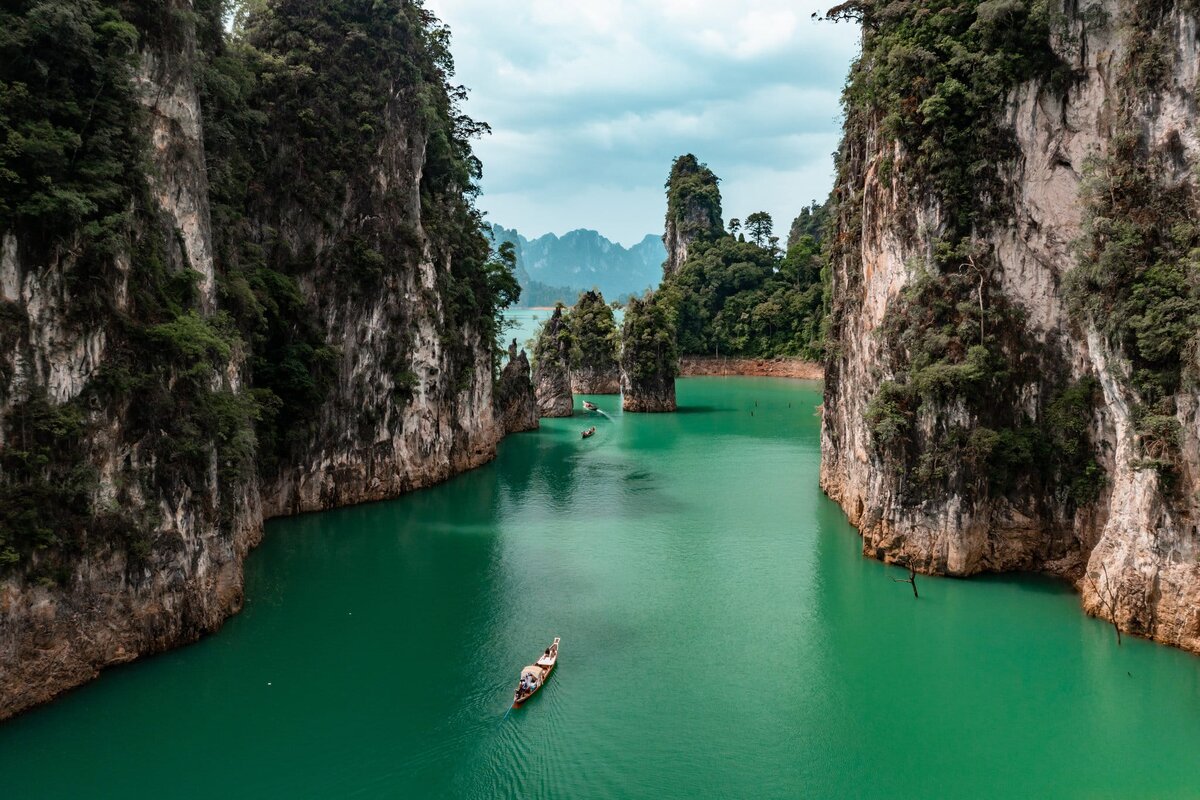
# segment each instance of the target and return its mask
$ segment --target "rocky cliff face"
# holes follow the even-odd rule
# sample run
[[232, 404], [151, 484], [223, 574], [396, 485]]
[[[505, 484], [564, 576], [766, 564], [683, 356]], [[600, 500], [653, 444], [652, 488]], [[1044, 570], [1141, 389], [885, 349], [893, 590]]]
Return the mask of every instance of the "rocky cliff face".
[[676, 158], [666, 185], [668, 192], [668, 203], [663, 240], [667, 255], [663, 268], [663, 278], [671, 277], [687, 259], [689, 246], [698, 239], [719, 237], [724, 231], [717, 176], [693, 155], [688, 154]]
[[[267, 517], [386, 497], [433, 483], [492, 458], [502, 430], [492, 398], [491, 306], [459, 307], [449, 299], [448, 285], [483, 280], [487, 246], [471, 215], [461, 164], [460, 132], [440, 129], [451, 117], [439, 52], [425, 37], [433, 18], [404, 3], [379, 18], [407, 35], [365, 24], [356, 33], [404, 48], [405, 71], [359, 65], [351, 52], [327, 62], [387, 82], [373, 134], [360, 144], [372, 154], [324, 180], [339, 202], [314, 204], [291, 160], [307, 146], [327, 151], [338, 117], [317, 92], [295, 92], [330, 123], [318, 131], [287, 123], [287, 81], [274, 84], [273, 104], [239, 117], [235, 80], [217, 81], [211, 47], [221, 48], [221, 20], [195, 11], [187, 0], [171, 0], [164, 9], [119, 11], [89, 3], [78, 21], [103, 33], [91, 39], [32, 43], [39, 55], [84, 63], [75, 71], [55, 65], [40, 74], [85, 82], [41, 87], [44, 98], [79, 90], [94, 98], [92, 120], [75, 120], [52, 107], [45, 115], [83, 140], [76, 158], [127, 159], [128, 169], [78, 174], [52, 162], [8, 195], [35, 198], [1, 217], [0, 492], [0, 719], [94, 677], [101, 668], [187, 642], [215, 629], [242, 605], [242, 563]], [[46, 232], [45, 174], [64, 185], [118, 174], [125, 183], [95, 190], [97, 214], [108, 199], [129, 213]], [[305, 5], [279, 0], [257, 30], [257, 47], [269, 54]], [[234, 157], [236, 147], [256, 148], [255, 140], [228, 134], [248, 119], [278, 157], [258, 174]], [[340, 77], [296, 64], [282, 78], [337, 81]], [[334, 43], [347, 42], [336, 13], [324, 20]], [[6, 27], [25, 23], [20, 9], [6, 13]], [[88, 79], [87, 65], [100, 64], [110, 72]], [[418, 96], [434, 105], [414, 114]], [[116, 235], [97, 240], [108, 224]]]
[[574, 393], [595, 395], [614, 394], [620, 394], [620, 374], [619, 365], [614, 361], [610, 367], [580, 367], [572, 370], [572, 388]]
[[604, 368], [581, 367], [572, 370], [572, 388], [574, 393], [595, 395], [620, 394], [620, 374], [619, 365], [614, 361], [612, 366]]
[[571, 389], [571, 355], [572, 339], [563, 306], [559, 305], [541, 328], [535, 345], [533, 382], [537, 399], [539, 417], [570, 417], [573, 413], [573, 397]]
[[581, 294], [569, 317], [569, 324], [573, 338], [572, 361], [572, 391], [581, 394], [618, 394], [620, 390], [620, 369], [618, 361], [619, 338], [612, 309], [605, 303], [603, 295], [596, 291], [588, 291]]
[[[217, 306], [198, 99], [193, 76], [194, 40], [189, 36], [179, 49], [146, 48], [136, 60], [132, 97], [148, 111], [149, 196], [145, 214], [124, 228], [134, 248], [85, 265], [100, 270], [111, 283], [74, 289], [79, 248], [44, 242], [33, 227], [15, 219], [4, 233], [0, 283], [4, 301], [22, 317], [19, 333], [4, 355], [12, 365], [3, 389], [4, 455], [16, 458], [38, 447], [25, 430], [31, 405], [45, 414], [75, 415], [64, 451], [55, 453], [73, 474], [87, 473], [75, 500], [89, 510], [70, 520], [53, 518], [54, 509], [41, 507], [35, 517], [9, 521], [17, 530], [37, 527], [49, 532], [39, 547], [0, 575], [0, 720], [95, 676], [100, 668], [188, 641], [216, 628], [242, 604], [242, 558], [261, 536], [261, 508], [256, 484], [246, 478], [218, 481], [224, 448], [212, 447], [197, 470], [166, 462], [163, 432], [147, 431], [136, 404], [156, 402], [163, 387], [143, 387], [143, 396], [111, 396], [96, 385], [111, 371], [121, 370], [131, 345], [122, 318], [149, 310], [138, 294], [146, 291], [145, 265], [136, 262], [159, 237], [171, 237], [161, 256], [170, 275], [195, 275], [195, 309], [207, 315]], [[221, 372], [209, 375], [211, 397], [229, 397], [244, 386], [243, 369], [237, 354], [231, 354]], [[57, 500], [6, 458], [4, 476], [15, 489], [45, 503]], [[80, 308], [99, 305], [105, 312], [80, 319]], [[53, 462], [44, 469], [50, 480], [61, 480]], [[171, 373], [167, 380], [183, 386], [184, 378]]]
[[622, 331], [621, 368], [621, 389], [624, 411], [653, 413], [672, 412], [677, 410], [675, 384], [679, 359], [675, 330], [664, 305], [652, 294], [644, 298], [631, 300], [627, 307]]
[[[847, 90], [847, 130], [839, 155], [833, 271], [833, 357], [827, 367], [822, 446], [822, 485], [861, 530], [865, 554], [948, 575], [1031, 568], [1061, 574], [1075, 582], [1088, 613], [1114, 620], [1123, 629], [1200, 653], [1200, 396], [1196, 385], [1198, 303], [1196, 169], [1200, 156], [1194, 93], [1199, 62], [1197, 13], [1191, 4], [1105, 0], [1082, 11], [1069, 4], [1043, 25], [1028, 9], [990, 3], [933, 9], [914, 30], [900, 31], [886, 1], [852, 5], [864, 26], [864, 53]], [[925, 90], [898, 74], [892, 87], [881, 64], [904, 65], [903, 35], [940, 25], [940, 41], [956, 37], [998, 94], [1000, 113], [988, 111], [988, 87], [925, 67]], [[940, 112], [949, 96], [970, 117], [965, 142], [988, 142], [986, 156], [952, 144], [959, 130]], [[879, 90], [873, 103], [859, 89]]]
[[537, 401], [532, 382], [530, 364], [524, 349], [518, 351], [516, 339], [510, 343], [508, 361], [501, 373], [496, 392], [496, 403], [505, 434], [538, 429], [539, 425]]

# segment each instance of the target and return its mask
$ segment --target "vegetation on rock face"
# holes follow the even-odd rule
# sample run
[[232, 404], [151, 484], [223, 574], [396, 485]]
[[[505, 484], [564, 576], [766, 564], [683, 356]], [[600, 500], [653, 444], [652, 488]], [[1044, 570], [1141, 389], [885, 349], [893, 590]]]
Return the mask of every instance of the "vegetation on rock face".
[[1077, 319], [1095, 327], [1131, 363], [1126, 382], [1137, 400], [1132, 414], [1142, 452], [1141, 466], [1156, 469], [1169, 484], [1175, 479], [1182, 427], [1177, 417], [1176, 395], [1185, 385], [1200, 382], [1200, 228], [1194, 174], [1189, 174], [1178, 133], [1159, 148], [1151, 146], [1134, 114], [1147, 103], [1155, 102], [1171, 69], [1164, 17], [1175, 3], [1134, 2], [1127, 20], [1132, 40], [1144, 46], [1131, 48], [1117, 74], [1117, 129], [1106, 155], [1090, 162], [1082, 193], [1088, 214], [1077, 254], [1078, 266], [1068, 275], [1068, 299]]
[[676, 335], [667, 306], [653, 293], [648, 293], [642, 298], [633, 298], [626, 308], [621, 337], [622, 347], [621, 362], [622, 370], [636, 384], [670, 381], [678, 375], [679, 350], [676, 343]]
[[1071, 78], [1070, 70], [1053, 51], [1049, 40], [1054, 16], [1048, 3], [1023, 0], [935, 0], [918, 4], [905, 0], [852, 0], [829, 11], [830, 19], [856, 18], [863, 26], [863, 50], [853, 67], [844, 95], [847, 137], [856, 139], [871, 127], [881, 139], [877, 151], [887, 154], [880, 165], [880, 178], [922, 197], [931, 192], [942, 213], [943, 236], [952, 247], [994, 218], [1004, 197], [999, 172], [1016, 151], [1013, 136], [1002, 123], [1007, 92], [1014, 86], [1035, 78], [1063, 88]]
[[[196, 0], [186, 15], [166, 5], [92, 0], [17, 0], [0, 12], [0, 237], [16, 239], [19, 261], [30, 270], [63, 273], [67, 324], [105, 330], [106, 361], [77, 398], [58, 404], [32, 386], [13, 399], [11, 354], [29, 345], [29, 323], [21, 307], [0, 306], [0, 398], [9, 402], [0, 461], [0, 564], [28, 571], [35, 552], [39, 577], [58, 581], [78, 554], [110, 541], [122, 542], [134, 560], [149, 553], [158, 519], [133, 517], [134, 498], [155, 498], [217, 480], [222, 505], [260, 469], [269, 469], [310, 436], [315, 417], [333, 385], [336, 356], [314, 307], [300, 291], [300, 277], [320, 264], [331, 266], [340, 284], [329, 291], [371, 293], [415, 267], [423, 252], [417, 225], [423, 226], [437, 269], [447, 344], [459, 369], [472, 370], [476, 346], [494, 347], [503, 307], [518, 296], [510, 258], [491, 252], [473, 201], [479, 168], [468, 141], [482, 129], [458, 109], [464, 90], [452, 85], [447, 30], [417, 1], [346, 0], [317, 4], [280, 0], [249, 4]], [[172, 54], [159, 67], [191, 70], [200, 94], [218, 284], [217, 311], [202, 310], [194, 273], [150, 192], [147, 117], [132, 83], [141, 52]], [[397, 132], [420, 137], [425, 154], [417, 207], [404, 185], [380, 189], [363, 168]], [[101, 487], [90, 450], [100, 431], [114, 426], [140, 460], [117, 486]], [[325, 232], [326, 252], [292, 251], [280, 232], [304, 219]], [[397, 317], [394, 352], [378, 354], [404, 374], [407, 319]], [[243, 364], [252, 388], [233, 392], [222, 378], [234, 364]], [[122, 292], [119, 262], [128, 255], [127, 292]], [[183, 42], [194, 33], [197, 45], [194, 59]], [[237, 11], [234, 33], [224, 28], [231, 11]]]
[[[913, 5], [903, 0], [870, 0], [839, 5], [829, 17], [859, 19], [863, 26], [863, 50], [845, 90], [846, 136], [838, 160], [839, 235], [831, 242], [832, 257], [850, 265], [860, 260], [862, 186], [854, 182], [865, 174], [868, 157], [880, 183], [899, 201], [901, 214], [927, 210], [937, 229], [906, 232], [915, 241], [925, 238], [934, 243], [902, 297], [892, 303], [879, 336], [890, 378], [882, 382], [867, 408], [866, 421], [881, 460], [900, 474], [903, 499], [914, 504], [952, 491], [975, 498], [1036, 489], [1035, 496], [1055, 496], [1076, 506], [1096, 498], [1104, 479], [1087, 434], [1096, 386], [1088, 379], [1074, 383], [1027, 331], [1022, 311], [1010, 305], [996, 284], [994, 255], [982, 244], [993, 225], [1004, 217], [1011, 200], [1002, 176], [1017, 153], [1015, 138], [1003, 118], [1007, 94], [1020, 83], [1034, 79], [1053, 90], [1063, 90], [1073, 75], [1051, 48], [1050, 34], [1057, 20], [1048, 5], [1011, 0]], [[832, 324], [837, 330], [843, 309], [833, 308]]]
[[80, 288], [120, 248], [129, 230], [131, 201], [144, 193], [142, 120], [130, 77], [137, 62], [139, 31], [121, 15], [126, 4], [83, 0], [16, 0], [0, 11], [0, 57], [5, 65], [0, 87], [0, 232], [20, 234], [24, 244], [43, 258], [70, 245], [77, 252], [78, 273], [71, 276]]
[[[473, 363], [472, 334], [493, 349], [493, 370], [497, 369], [503, 309], [518, 297], [511, 250], [492, 252], [473, 202], [479, 169], [468, 140], [485, 129], [458, 110], [465, 90], [449, 83], [453, 70], [447, 30], [419, 3], [342, 0], [317, 6], [295, 0], [278, 0], [253, 7], [232, 42], [218, 44], [214, 67], [226, 73], [204, 83], [225, 111], [210, 127], [231, 123], [232, 135], [211, 136], [229, 147], [209, 160], [231, 162], [228, 185], [214, 189], [225, 202], [222, 212], [231, 284], [245, 283], [248, 315], [242, 322], [247, 334], [263, 337], [262, 355], [254, 361], [254, 386], [269, 413], [264, 415], [264, 464], [310, 440], [314, 416], [332, 385], [334, 353], [299, 294], [294, 279], [315, 268], [330, 266], [346, 291], [370, 297], [415, 268], [423, 256], [417, 225], [428, 235], [445, 313], [443, 340], [453, 351], [459, 385], [469, 378]], [[381, 147], [402, 131], [425, 148], [417, 206], [407, 185], [380, 190], [371, 168]], [[331, 242], [322, 253], [295, 252], [279, 232], [299, 224], [326, 228]], [[379, 357], [404, 374], [409, 357], [407, 337], [399, 335]], [[398, 315], [390, 324], [403, 332], [412, 320]], [[265, 142], [270, 158], [263, 162], [253, 152]], [[383, 168], [407, 170], [406, 164]]]
[[605, 301], [602, 294], [596, 291], [589, 291], [581, 294], [567, 318], [572, 338], [571, 360], [573, 369], [583, 369], [604, 372], [618, 369], [619, 337], [612, 308]]
[[[882, 382], [866, 411], [866, 421], [881, 460], [900, 475], [903, 499], [913, 503], [948, 491], [973, 497], [1005, 494], [1030, 487], [1078, 506], [1096, 498], [1104, 475], [1094, 458], [1088, 430], [1097, 386], [1090, 378], [1077, 383], [1041, 372], [1045, 367], [1040, 347], [1027, 336], [1021, 314], [991, 284], [959, 274], [935, 277], [925, 274], [918, 277], [892, 305], [878, 334], [885, 356], [884, 367], [896, 377]], [[1022, 400], [1022, 392], [1038, 382], [1062, 387], [1044, 399], [1031, 417]]]
[[[680, 351], [685, 354], [765, 357], [797, 356], [819, 361], [822, 353], [828, 289], [826, 261], [817, 237], [804, 233], [784, 253], [780, 251], [770, 215], [758, 211], [743, 222], [731, 220], [730, 231], [707, 235], [690, 243], [687, 260], [665, 279], [659, 293], [660, 301], [669, 307], [678, 333]], [[676, 194], [694, 196], [697, 176], [704, 176], [705, 200], [720, 212], [720, 196], [715, 178], [706, 167], [681, 171], [678, 166], [692, 155], [677, 159], [671, 182], [680, 174], [685, 187], [682, 192], [668, 183], [668, 206]], [[819, 231], [824, 219], [802, 222]], [[818, 206], [807, 210], [810, 216], [820, 212]]]
[[[0, 236], [14, 239], [20, 264], [61, 273], [67, 319], [55, 321], [68, 329], [103, 327], [107, 338], [107, 362], [80, 395], [66, 403], [55, 403], [36, 384], [19, 389], [4, 420], [6, 446], [0, 467], [0, 562], [29, 565], [37, 552], [36, 578], [60, 581], [75, 556], [117, 539], [135, 558], [146, 554], [154, 521], [134, 519], [124, 510], [131, 495], [146, 495], [173, 479], [201, 483], [215, 456], [221, 476], [232, 480], [245, 469], [254, 449], [252, 404], [214, 386], [213, 378], [229, 361], [238, 339], [223, 316], [204, 318], [197, 314], [196, 273], [170, 259], [174, 233], [163, 223], [148, 184], [146, 120], [132, 83], [140, 43], [166, 32], [140, 26], [144, 9], [132, 3], [22, 2], [0, 13], [0, 54], [7, 66], [0, 87]], [[109, 416], [125, 417], [125, 445], [137, 444], [146, 464], [114, 490], [113, 508], [96, 504], [100, 480], [89, 453], [89, 439]], [[31, 320], [17, 313], [3, 343], [10, 352], [28, 346]], [[128, 278], [122, 275], [117, 259], [129, 253]], [[127, 291], [119, 298], [119, 286], [127, 280]]]
[[819, 244], [825, 238], [830, 219], [832, 200], [828, 198], [823, 205], [814, 200], [808, 207], [803, 208], [791, 224], [786, 244], [788, 250], [800, 241], [806, 234]]
[[689, 239], [696, 237], [703, 239], [719, 237], [723, 232], [723, 220], [720, 195], [717, 176], [693, 155], [687, 154], [675, 159], [666, 185], [667, 193], [667, 208], [666, 217], [668, 230], [674, 226], [679, 235]]
[[536, 429], [539, 425], [536, 395], [531, 379], [531, 370], [528, 358], [524, 350], [519, 350], [515, 339], [510, 342], [507, 362], [502, 370], [495, 389], [495, 401], [498, 412], [506, 433], [510, 433]]
[[572, 328], [569, 323], [569, 313], [564, 304], [558, 303], [553, 313], [540, 327], [535, 338], [532, 362], [536, 370], [540, 365], [561, 361], [564, 366], [569, 364], [571, 352], [575, 343]]
[[564, 306], [559, 303], [551, 316], [539, 329], [534, 347], [533, 382], [540, 416], [556, 417], [571, 416], [573, 399], [571, 380], [571, 356], [574, 340]]

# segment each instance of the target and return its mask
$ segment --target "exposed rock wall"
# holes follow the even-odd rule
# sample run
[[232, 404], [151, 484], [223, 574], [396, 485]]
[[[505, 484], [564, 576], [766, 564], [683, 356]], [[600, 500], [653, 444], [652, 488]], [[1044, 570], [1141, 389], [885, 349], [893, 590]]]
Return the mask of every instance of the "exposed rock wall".
[[581, 367], [572, 370], [572, 391], [579, 394], [602, 395], [620, 393], [620, 373], [619, 366], [615, 361], [611, 367], [603, 368]]
[[[218, 628], [243, 602], [242, 562], [261, 537], [264, 518], [389, 497], [448, 478], [491, 459], [504, 429], [493, 402], [491, 346], [482, 332], [469, 326], [448, 332], [447, 286], [455, 266], [448, 248], [426, 229], [421, 182], [430, 170], [426, 131], [411, 110], [411, 92], [401, 90], [378, 122], [384, 133], [370, 162], [345, 167], [346, 200], [340, 211], [318, 217], [291, 199], [258, 198], [247, 236], [273, 237], [283, 251], [300, 254], [299, 299], [334, 358], [332, 376], [306, 437], [261, 471], [254, 466], [254, 434], [247, 418], [234, 434], [224, 430], [189, 432], [206, 466], [198, 470], [177, 466], [144, 394], [100, 394], [127, 365], [130, 340], [122, 314], [139, 312], [150, 243], [165, 242], [160, 265], [168, 283], [194, 271], [195, 307], [178, 318], [208, 335], [226, 324], [212, 223], [201, 104], [196, 81], [196, 38], [188, 0], [171, 0], [160, 23], [172, 33], [146, 39], [132, 81], [147, 117], [149, 207], [129, 228], [131, 247], [110, 257], [102, 294], [74, 294], [72, 247], [56, 248], [45, 258], [15, 230], [0, 230], [0, 312], [14, 309], [17, 322], [0, 337], [0, 415], [7, 418], [32, 398], [83, 409], [84, 418], [67, 448], [93, 482], [87, 502], [93, 518], [74, 550], [35, 552], [13, 570], [0, 563], [0, 720], [95, 677], [103, 667], [186, 643]], [[252, 375], [245, 343], [234, 338], [232, 347], [217, 358], [204, 386], [222, 413], [244, 414]], [[347, 284], [339, 249], [346, 241], [379, 243], [380, 281], [365, 292]], [[156, 402], [185, 376], [173, 366], [153, 397]], [[85, 303], [97, 303], [114, 316], [80, 314]], [[457, 203], [453, 186], [425, 189]], [[168, 394], [164, 413], [171, 419], [181, 398]], [[183, 332], [178, 321], [151, 336]], [[386, 238], [394, 230], [404, 230], [405, 239]]]
[[675, 159], [667, 184], [668, 200], [663, 241], [668, 256], [663, 266], [664, 278], [670, 277], [686, 262], [690, 245], [699, 238], [713, 238], [724, 233], [720, 196], [715, 175], [693, 155], [687, 154]]
[[[215, 629], [242, 605], [242, 560], [261, 537], [262, 511], [257, 487], [250, 479], [223, 486], [218, 483], [216, 457], [200, 481], [174, 483], [149, 477], [163, 470], [149, 441], [131, 433], [130, 408], [95, 405], [88, 423], [93, 433], [84, 443], [86, 463], [99, 475], [95, 504], [118, 508], [126, 517], [159, 516], [144, 556], [134, 558], [126, 548], [99, 542], [57, 584], [37, 581], [27, 573], [0, 578], [0, 720], [96, 676], [101, 668], [190, 641]], [[200, 307], [211, 310], [216, 304], [203, 145], [199, 130], [200, 105], [193, 77], [191, 38], [182, 50], [168, 53], [152, 49], [144, 51], [134, 84], [150, 118], [150, 186], [175, 249], [168, 251], [171, 272], [196, 271]], [[81, 324], [73, 311], [82, 298], [62, 289], [73, 267], [69, 253], [45, 261], [27, 259], [14, 234], [5, 235], [4, 297], [29, 312], [28, 338], [16, 347], [16, 368], [4, 393], [3, 412], [43, 391], [57, 404], [77, 400], [114, 356], [106, 346], [115, 335], [105, 320]], [[128, 303], [131, 253], [116, 255], [111, 301], [120, 313]], [[243, 369], [236, 359], [214, 380], [223, 390], [241, 390]], [[137, 238], [160, 236], [156, 225], [134, 231]]]
[[528, 358], [523, 349], [518, 352], [517, 343], [515, 339], [510, 343], [508, 361], [502, 371], [496, 391], [496, 402], [499, 414], [505, 433], [510, 433], [534, 430], [540, 427], [536, 397], [531, 379], [531, 370]]
[[539, 417], [570, 417], [573, 413], [573, 402], [571, 372], [571, 335], [563, 310], [563, 306], [559, 304], [540, 330], [535, 346], [535, 359], [533, 379], [537, 400]]
[[[1035, 569], [1061, 574], [1075, 582], [1087, 613], [1115, 620], [1123, 629], [1200, 653], [1200, 393], [1187, 380], [1159, 406], [1170, 408], [1180, 432], [1169, 479], [1148, 465], [1149, 444], [1137, 410], [1148, 402], [1132, 384], [1127, 344], [1103, 332], [1106, 319], [1076, 310], [1068, 296], [1069, 275], [1081, 264], [1078, 244], [1090, 230], [1087, 184], [1096, 174], [1095, 161], [1112, 156], [1125, 136], [1143, 142], [1143, 156], [1171, 165], [1156, 175], [1164, 191], [1194, 192], [1200, 154], [1194, 93], [1199, 62], [1197, 16], [1183, 4], [1166, 4], [1160, 19], [1151, 19], [1146, 5], [1128, 0], [1105, 0], [1082, 14], [1065, 7], [1066, 28], [1053, 36], [1053, 47], [1078, 75], [1066, 88], [1036, 79], [1011, 90], [1000, 124], [1015, 144], [1014, 156], [1001, 162], [1001, 214], [973, 243], [994, 268], [980, 271], [979, 302], [1006, 303], [1019, 310], [1030, 355], [1037, 360], [1032, 375], [1010, 378], [1011, 398], [1000, 394], [992, 401], [1032, 424], [1045, 424], [1055, 372], [1070, 380], [1094, 379], [1099, 387], [1085, 427], [1106, 480], [1089, 501], [1071, 502], [1066, 488], [1041, 486], [1020, 475], [1007, 491], [950, 483], [947, 491], [923, 492], [915, 487], [917, 471], [885, 457], [869, 422], [880, 414], [871, 404], [884, 382], [898, 380], [889, 351], [897, 346], [883, 331], [919, 276], [927, 273], [949, 213], [927, 193], [902, 181], [917, 157], [882, 133], [884, 111], [864, 113], [869, 124], [847, 131], [839, 156], [837, 243], [834, 247], [832, 334], [835, 354], [826, 367], [821, 484], [861, 531], [865, 554], [941, 574], [968, 575], [984, 571]], [[931, 439], [955, 425], [967, 431], [981, 426], [979, 413], [959, 401], [931, 411], [927, 405], [915, 411], [909, 461], [927, 468]], [[1160, 59], [1161, 85], [1129, 84], [1132, 63], [1147, 51], [1147, 34]]]

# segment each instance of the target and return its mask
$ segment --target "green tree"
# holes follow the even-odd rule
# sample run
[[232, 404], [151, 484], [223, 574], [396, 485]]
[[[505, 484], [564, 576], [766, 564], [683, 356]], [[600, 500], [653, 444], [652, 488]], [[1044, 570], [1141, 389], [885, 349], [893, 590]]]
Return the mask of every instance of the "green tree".
[[[767, 212], [751, 214], [744, 223], [732, 219], [727, 234], [695, 240], [690, 246], [687, 260], [663, 281], [658, 293], [659, 301], [668, 309], [681, 352], [689, 354], [760, 356], [795, 356], [816, 360], [821, 358], [829, 303], [827, 257], [817, 239], [808, 235], [793, 243], [786, 254], [779, 252], [778, 239], [772, 235], [773, 220]], [[715, 192], [718, 181], [713, 175], [706, 180]], [[743, 229], [750, 234], [750, 241], [740, 234]]]
[[773, 220], [770, 214], [766, 212], [760, 211], [749, 215], [746, 220], [745, 227], [750, 240], [758, 246], [764, 248], [768, 246], [773, 233]]
[[601, 293], [595, 290], [581, 293], [568, 318], [573, 339], [572, 358], [572, 368], [604, 371], [616, 369], [619, 350], [619, 337], [612, 308], [605, 301]]

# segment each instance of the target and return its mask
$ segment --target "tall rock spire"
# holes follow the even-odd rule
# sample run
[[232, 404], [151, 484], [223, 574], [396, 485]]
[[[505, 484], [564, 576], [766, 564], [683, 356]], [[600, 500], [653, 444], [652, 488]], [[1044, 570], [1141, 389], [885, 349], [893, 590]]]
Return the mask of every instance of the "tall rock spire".
[[672, 276], [686, 260], [689, 246], [696, 240], [714, 238], [724, 233], [718, 177], [692, 154], [676, 157], [666, 185], [667, 195], [667, 208], [663, 241], [667, 251], [667, 259], [663, 266], [664, 278]]

